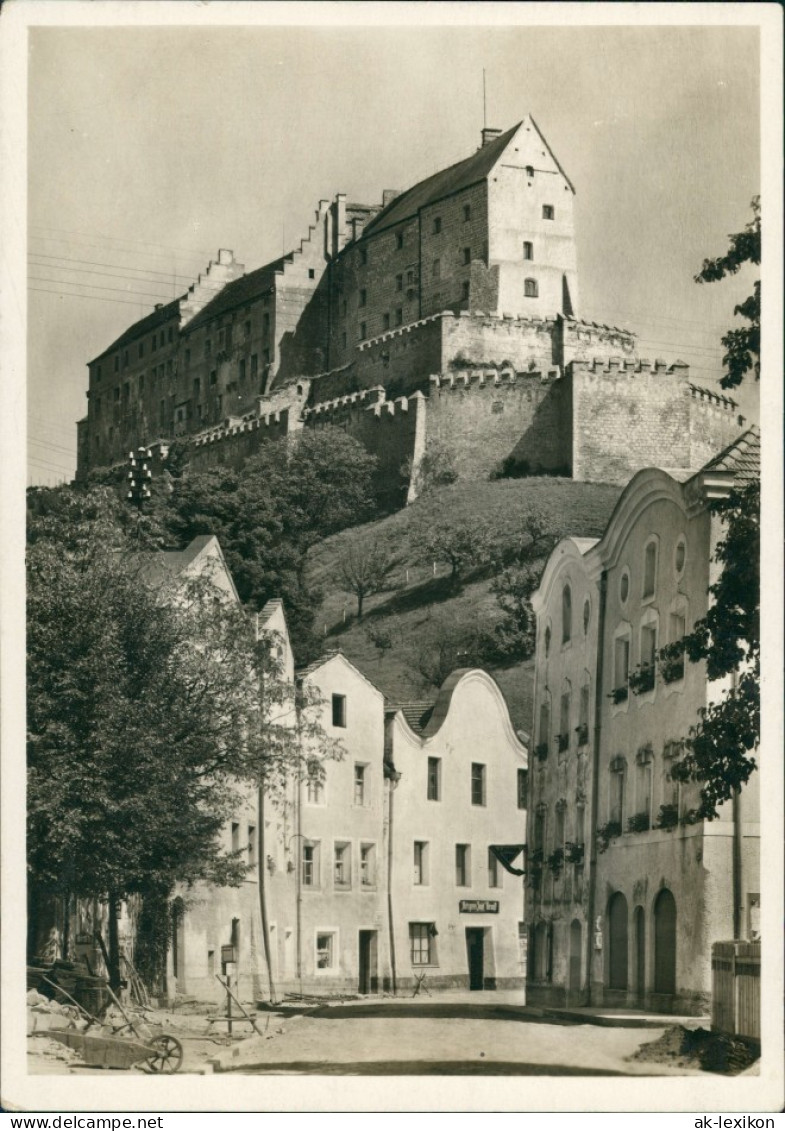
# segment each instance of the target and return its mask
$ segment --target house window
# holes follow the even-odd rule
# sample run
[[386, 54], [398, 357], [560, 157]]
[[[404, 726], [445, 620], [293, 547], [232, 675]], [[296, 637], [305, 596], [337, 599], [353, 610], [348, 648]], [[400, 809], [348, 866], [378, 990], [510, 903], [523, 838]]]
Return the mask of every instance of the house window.
[[566, 802], [561, 798], [556, 805], [556, 816], [553, 849], [563, 849], [565, 837], [565, 822]]
[[554, 220], [554, 207], [549, 204], [544, 204], [542, 207], [542, 218], [546, 220]]
[[308, 774], [306, 781], [306, 796], [308, 804], [323, 804], [324, 796], [324, 786], [319, 765], [313, 765], [309, 767]]
[[526, 809], [528, 804], [528, 770], [525, 768], [519, 768], [517, 771], [517, 805], [518, 809]]
[[463, 250], [463, 264], [468, 266], [471, 262], [471, 248], [466, 246]]
[[414, 966], [431, 965], [435, 964], [435, 943], [436, 929], [433, 923], [413, 923], [409, 923], [410, 948], [411, 964]]
[[472, 762], [471, 767], [471, 805], [482, 806], [486, 805], [486, 765]]
[[309, 268], [308, 273], [308, 278], [311, 279], [315, 279], [315, 269], [311, 268]]
[[625, 785], [625, 766], [624, 759], [620, 756], [613, 759], [611, 763], [610, 804], [609, 818], [611, 822], [622, 825], [624, 817]]
[[440, 259], [433, 259], [432, 270], [432, 275], [434, 279], [440, 279]]
[[404, 243], [404, 235], [401, 231], [396, 234], [396, 246], [398, 250], [403, 249]]
[[209, 377], [209, 382], [210, 386], [216, 385], [217, 381], [217, 371], [211, 371]]
[[549, 751], [550, 711], [549, 703], [546, 701], [540, 705], [539, 720], [539, 739], [538, 752], [542, 757], [546, 757]]
[[462, 301], [468, 301], [470, 296], [470, 284], [469, 280], [464, 280], [462, 283]]
[[680, 576], [684, 568], [686, 560], [686, 542], [683, 537], [677, 542], [674, 553], [674, 565], [677, 576]]
[[587, 681], [580, 689], [579, 710], [579, 716], [577, 732], [579, 746], [584, 746], [588, 744], [589, 734], [589, 716], [590, 694], [590, 686]]
[[466, 203], [463, 207], [463, 219], [465, 223], [471, 220], [471, 205]]
[[654, 595], [656, 586], [657, 546], [656, 541], [651, 541], [646, 544], [644, 555], [644, 568], [643, 591], [642, 595], [644, 599]]
[[343, 842], [334, 844], [334, 886], [337, 888], [346, 888], [350, 887], [351, 881], [351, 847], [350, 843]]
[[240, 850], [240, 825], [236, 822], [232, 822], [231, 827], [231, 837], [232, 853], [238, 853]]
[[442, 229], [442, 222], [440, 217], [435, 217], [433, 221], [433, 234], [439, 234]]
[[359, 254], [359, 259], [361, 267], [367, 264], [367, 248], [361, 248]]
[[239, 378], [240, 382], [244, 382], [246, 377], [246, 359], [240, 359], [239, 366]]
[[218, 333], [218, 344], [219, 350], [224, 347], [225, 341], [225, 332], [224, 328], [219, 328]]
[[359, 336], [362, 341], [367, 337], [367, 325], [364, 321], [360, 325], [360, 331]]
[[532, 178], [534, 174], [534, 168], [528, 164], [525, 168], [525, 172], [527, 177]]
[[488, 886], [491, 888], [502, 888], [502, 873], [498, 859], [490, 848], [488, 850]]
[[395, 320], [396, 326], [402, 325], [403, 321], [403, 312], [402, 308], [397, 308], [395, 312]]
[[205, 358], [211, 356], [212, 346], [211, 339], [205, 339], [205, 346], [204, 350], [205, 354]]
[[244, 336], [247, 340], [251, 335], [251, 323], [249, 319], [244, 322]]
[[332, 694], [332, 726], [345, 728], [347, 724], [347, 716], [346, 695]]
[[640, 747], [636, 759], [635, 815], [642, 819], [642, 823], [648, 829], [651, 819], [652, 773], [653, 751], [651, 745]]
[[264, 313], [263, 318], [263, 336], [267, 336], [269, 334], [270, 326], [270, 313]]
[[335, 935], [331, 932], [319, 932], [316, 936], [316, 967], [317, 971], [322, 971], [333, 970], [335, 967]]
[[140, 341], [138, 344], [138, 358], [142, 358], [144, 355], [144, 342]]
[[568, 584], [563, 587], [562, 596], [562, 643], [568, 643], [571, 639], [572, 617], [571, 589]]
[[119, 355], [116, 355], [114, 359], [114, 372], [119, 372]]
[[360, 307], [365, 307], [367, 304], [367, 289], [360, 289], [359, 294], [359, 303]]
[[584, 636], [587, 636], [590, 619], [591, 608], [589, 598], [586, 598], [583, 606], [583, 628]]
[[190, 349], [185, 349], [184, 362], [186, 367], [190, 365], [191, 357], [191, 353]]
[[302, 883], [303, 887], [315, 888], [319, 886], [319, 843], [314, 841], [304, 841], [302, 847]]
[[376, 886], [376, 876], [375, 872], [376, 864], [376, 846], [372, 843], [368, 843], [360, 845], [360, 875], [361, 887], [370, 888]]
[[621, 604], [625, 604], [628, 598], [629, 592], [629, 571], [625, 570], [621, 576], [619, 590]]
[[570, 744], [570, 717], [571, 699], [570, 692], [568, 691], [561, 694], [560, 707], [560, 730], [558, 738], [558, 747], [560, 752], [568, 749]]
[[367, 767], [365, 764], [355, 763], [354, 768], [354, 804], [358, 806], [363, 806], [366, 802], [366, 789]]
[[413, 848], [413, 883], [418, 886], [425, 886], [428, 882], [428, 842], [415, 841]]
[[390, 328], [390, 314], [386, 312], [383, 316], [383, 329], [387, 332]]
[[630, 644], [629, 637], [625, 636], [617, 638], [615, 642], [614, 663], [614, 689], [618, 691], [622, 689], [626, 689], [629, 675], [629, 662]]
[[456, 844], [455, 849], [455, 880], [456, 886], [463, 887], [470, 886], [470, 846], [467, 844]]
[[524, 297], [538, 297], [538, 285], [536, 280], [531, 278], [527, 278], [524, 283]]
[[250, 361], [250, 375], [251, 381], [256, 381], [258, 374], [258, 355], [252, 355]]
[[123, 368], [128, 367], [129, 361], [129, 351], [125, 349], [123, 356]]
[[399, 273], [396, 277], [396, 291], [399, 292], [403, 290], [403, 275]]
[[168, 329], [168, 341], [170, 344], [173, 340], [173, 328], [170, 326]]
[[427, 767], [427, 800], [439, 801], [441, 790], [441, 758], [429, 757]]
[[653, 669], [655, 664], [657, 648], [657, 628], [656, 624], [642, 625], [641, 632], [641, 668]]
[[533, 260], [533, 243], [529, 241], [524, 241], [523, 246], [523, 259], [527, 261]]
[[247, 861], [249, 870], [254, 871], [256, 867], [257, 859], [257, 847], [256, 826], [249, 824], [248, 829], [247, 854]]

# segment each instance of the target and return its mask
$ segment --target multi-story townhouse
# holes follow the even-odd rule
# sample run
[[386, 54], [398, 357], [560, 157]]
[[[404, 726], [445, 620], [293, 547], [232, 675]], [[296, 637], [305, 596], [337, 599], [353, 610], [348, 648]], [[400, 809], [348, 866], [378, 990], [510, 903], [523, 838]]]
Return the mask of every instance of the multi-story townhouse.
[[[532, 924], [529, 1000], [587, 1002], [698, 1012], [706, 1008], [711, 982], [711, 943], [751, 934], [760, 903], [758, 782], [756, 773], [713, 822], [695, 819], [700, 784], [673, 781], [669, 768], [703, 708], [728, 689], [707, 680], [705, 664], [659, 658], [660, 648], [680, 640], [708, 610], [708, 588], [714, 577], [713, 552], [723, 528], [708, 504], [759, 473], [759, 434], [753, 428], [683, 483], [658, 468], [640, 471], [624, 490], [602, 538], [596, 543], [565, 540], [552, 554], [533, 602], [538, 615], [535, 709], [536, 726], [527, 900]], [[574, 694], [575, 677], [590, 689], [587, 696]], [[570, 738], [584, 736], [588, 724], [588, 748]]]

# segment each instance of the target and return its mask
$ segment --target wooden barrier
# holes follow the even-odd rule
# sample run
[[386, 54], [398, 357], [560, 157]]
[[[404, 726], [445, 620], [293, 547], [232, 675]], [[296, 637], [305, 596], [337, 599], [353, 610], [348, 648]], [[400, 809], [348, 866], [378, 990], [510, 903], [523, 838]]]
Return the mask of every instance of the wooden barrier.
[[712, 947], [712, 1029], [760, 1041], [760, 941], [737, 941], [717, 942]]

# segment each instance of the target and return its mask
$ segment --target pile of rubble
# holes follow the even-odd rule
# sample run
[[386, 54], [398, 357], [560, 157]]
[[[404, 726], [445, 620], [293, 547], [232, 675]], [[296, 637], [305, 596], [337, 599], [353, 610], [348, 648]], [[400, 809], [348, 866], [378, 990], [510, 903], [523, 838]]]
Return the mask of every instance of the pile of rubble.
[[84, 1031], [89, 1023], [76, 1007], [53, 1000], [35, 990], [30, 990], [27, 994], [27, 1035], [44, 1034], [52, 1030], [65, 1030], [69, 1029]]

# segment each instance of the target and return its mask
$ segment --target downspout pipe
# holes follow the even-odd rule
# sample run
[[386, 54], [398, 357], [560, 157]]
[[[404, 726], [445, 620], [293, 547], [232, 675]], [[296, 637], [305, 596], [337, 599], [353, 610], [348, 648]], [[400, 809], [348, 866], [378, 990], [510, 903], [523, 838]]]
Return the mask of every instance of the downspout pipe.
[[393, 828], [394, 796], [397, 783], [401, 775], [394, 771], [390, 774], [388, 796], [389, 800], [388, 817], [387, 887], [388, 919], [391, 976], [393, 997], [397, 995], [397, 977], [394, 930], [392, 883], [393, 869]]
[[[733, 833], [732, 844], [732, 885], [733, 907], [733, 938], [738, 941], [742, 936], [742, 837], [740, 792], [739, 787], [734, 787], [731, 800]], [[732, 689], [734, 693], [737, 688], [737, 674], [734, 670], [732, 674]]]
[[597, 853], [596, 832], [598, 817], [599, 773], [602, 727], [604, 663], [604, 633], [606, 614], [607, 588], [607, 571], [603, 570], [600, 578], [597, 635], [597, 653], [595, 677], [595, 711], [592, 758], [591, 796], [589, 816], [589, 874], [588, 883], [586, 959], [587, 1004], [592, 1006], [592, 971], [594, 948], [594, 922], [596, 911]]
[[258, 841], [258, 885], [262, 933], [269, 987], [269, 1000], [272, 1005], [278, 1001], [274, 983], [269, 926], [266, 892], [265, 863], [266, 859], [265, 844], [265, 819], [264, 788], [263, 783], [258, 786], [257, 803]]

